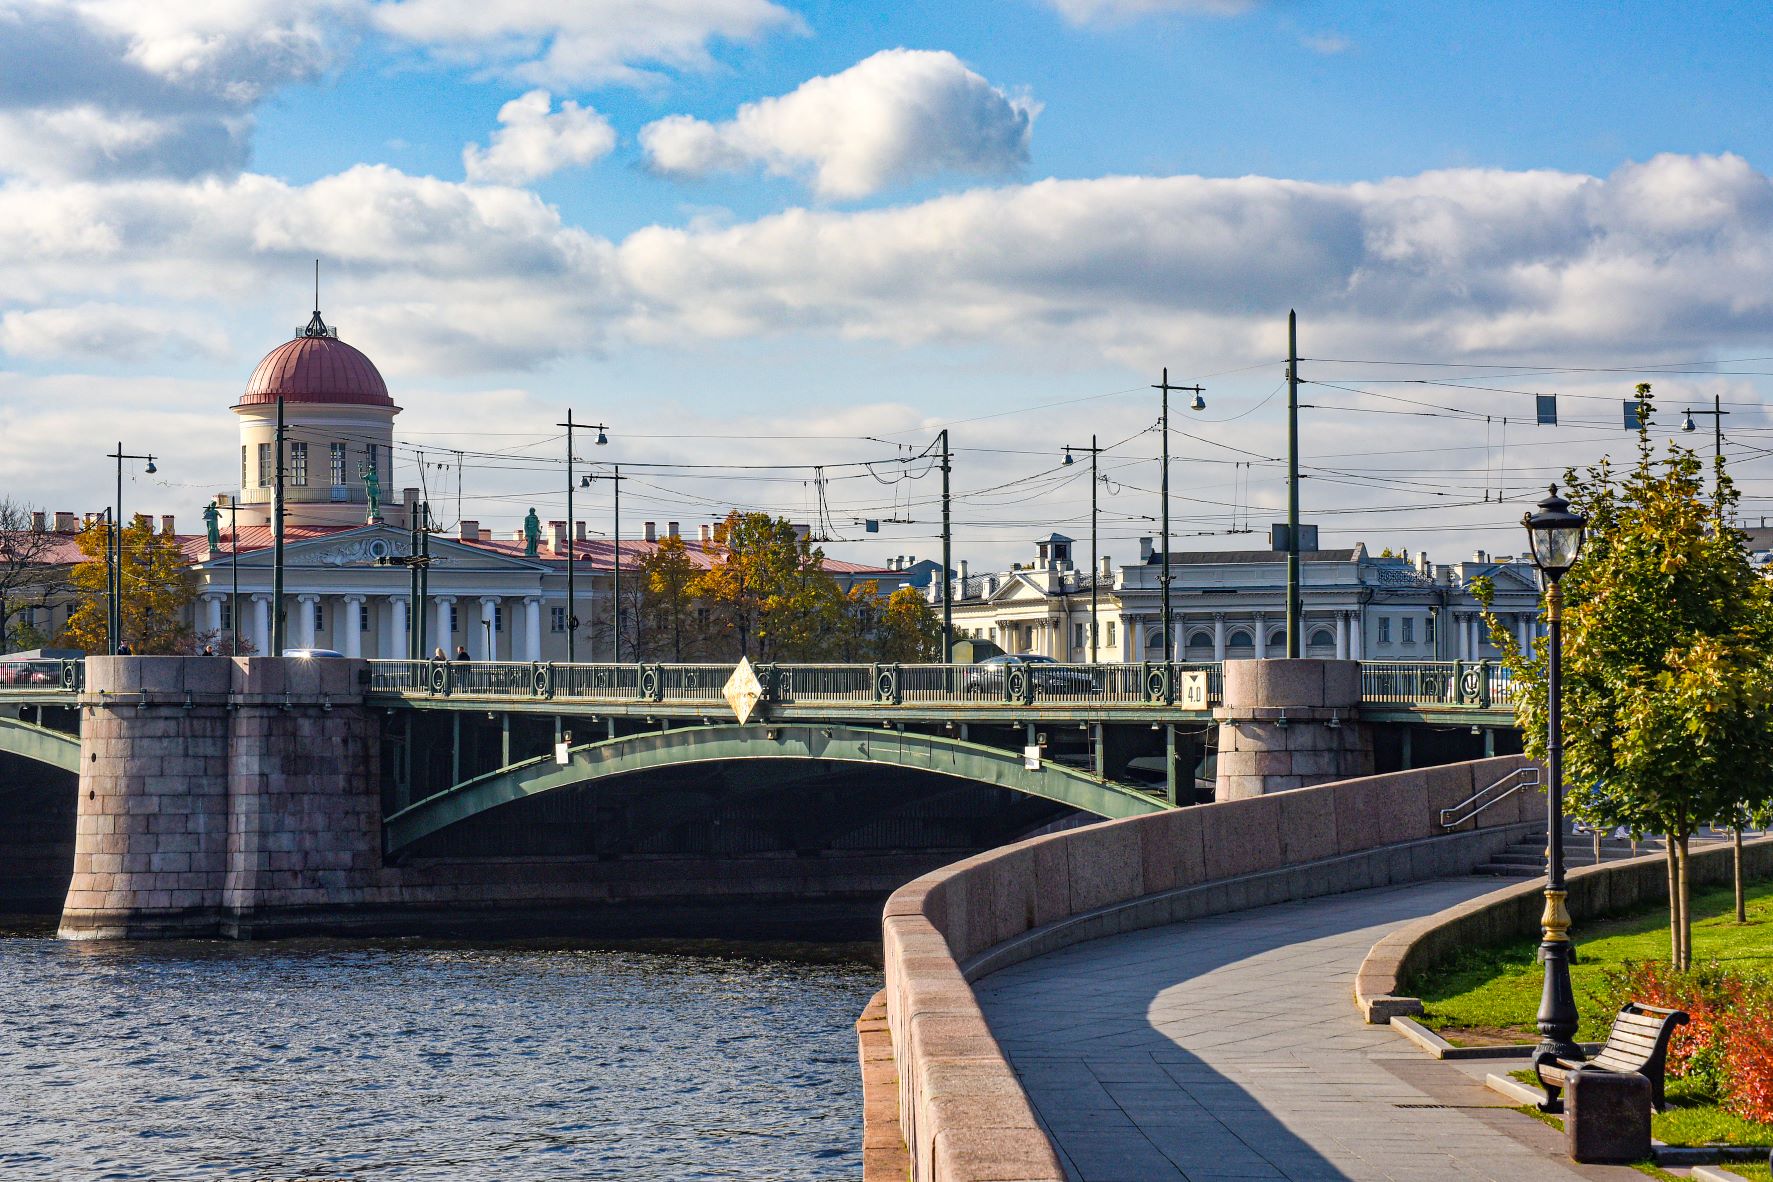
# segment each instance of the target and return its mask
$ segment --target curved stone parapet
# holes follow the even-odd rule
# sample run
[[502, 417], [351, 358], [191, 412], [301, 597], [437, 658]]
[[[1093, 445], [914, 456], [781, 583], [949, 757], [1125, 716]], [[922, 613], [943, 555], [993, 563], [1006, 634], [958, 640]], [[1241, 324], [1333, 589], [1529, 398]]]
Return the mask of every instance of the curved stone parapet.
[[887, 1014], [898, 1077], [900, 1118], [916, 1182], [1061, 1182], [1065, 1172], [1009, 1062], [985, 1022], [969, 982], [1011, 963], [1096, 937], [1218, 912], [1468, 871], [1524, 832], [1544, 811], [1543, 795], [1518, 792], [1450, 833], [1438, 816], [1524, 761], [1509, 757], [1368, 777], [1087, 826], [1017, 843], [956, 863], [909, 883], [891, 896], [883, 917]]

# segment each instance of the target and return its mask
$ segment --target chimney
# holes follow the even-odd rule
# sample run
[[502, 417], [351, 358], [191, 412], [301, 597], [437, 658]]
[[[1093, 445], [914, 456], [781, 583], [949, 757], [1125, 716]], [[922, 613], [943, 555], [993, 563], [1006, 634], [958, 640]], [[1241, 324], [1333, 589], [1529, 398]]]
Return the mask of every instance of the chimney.
[[567, 548], [566, 524], [564, 520], [557, 519], [548, 521], [547, 528], [551, 551], [557, 554], [564, 553]]
[[901, 569], [908, 570], [915, 566], [917, 561], [914, 555], [907, 555], [902, 561]]
[[959, 563], [958, 571], [959, 577], [963, 585], [969, 576], [969, 565], [968, 561], [963, 559]]
[[465, 541], [478, 541], [480, 536], [478, 520], [463, 519], [459, 525], [459, 539]]
[[703, 524], [699, 526], [699, 542], [705, 547], [712, 543], [712, 526], [708, 524]]
[[1111, 556], [1101, 556], [1099, 560], [1099, 569], [1098, 573], [1101, 578], [1108, 579], [1112, 578], [1113, 573]]
[[477, 534], [478, 540], [482, 542], [491, 542], [493, 539], [491, 527], [478, 528]]
[[680, 523], [675, 521], [667, 522], [667, 536], [674, 538], [680, 537]]
[[1153, 539], [1149, 536], [1144, 536], [1139, 538], [1141, 562], [1149, 562], [1154, 554]]
[[167, 536], [176, 536], [175, 523], [175, 515], [161, 515], [161, 533]]
[[1473, 552], [1473, 562], [1481, 564], [1489, 562], [1489, 554], [1485, 551], [1480, 549]]
[[31, 531], [34, 533], [43, 533], [46, 529], [47, 517], [45, 511], [33, 511], [31, 515]]
[[574, 539], [578, 542], [585, 542], [587, 539], [587, 529], [586, 522], [582, 520], [576, 520], [574, 523]]
[[218, 509], [227, 509], [233, 502], [233, 498], [231, 494], [227, 493], [218, 493], [214, 499]]
[[648, 520], [644, 522], [644, 538], [647, 543], [654, 543], [657, 541], [656, 530], [656, 522]]

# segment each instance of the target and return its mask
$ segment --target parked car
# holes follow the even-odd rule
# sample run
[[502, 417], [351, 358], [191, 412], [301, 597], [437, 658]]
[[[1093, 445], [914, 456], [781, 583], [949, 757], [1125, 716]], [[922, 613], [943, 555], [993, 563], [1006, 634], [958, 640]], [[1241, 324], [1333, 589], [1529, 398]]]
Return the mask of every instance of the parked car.
[[1018, 666], [1027, 669], [1034, 691], [1043, 694], [1093, 694], [1101, 691], [1092, 673], [1062, 665], [1053, 658], [1035, 654], [1006, 654], [984, 660], [971, 667], [967, 677], [966, 687], [968, 694], [1002, 696], [1009, 671]]
[[0, 663], [0, 685], [59, 685], [61, 681], [61, 666], [59, 662], [46, 660], [23, 660]]
[[335, 650], [320, 648], [285, 648], [282, 652], [282, 656], [307, 659], [322, 658], [343, 658], [343, 654]]

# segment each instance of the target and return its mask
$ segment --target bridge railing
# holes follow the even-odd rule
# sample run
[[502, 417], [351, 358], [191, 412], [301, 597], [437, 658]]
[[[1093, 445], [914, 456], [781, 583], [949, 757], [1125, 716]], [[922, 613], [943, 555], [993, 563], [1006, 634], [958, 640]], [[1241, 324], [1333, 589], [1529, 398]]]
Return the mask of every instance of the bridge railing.
[[[767, 699], [783, 704], [883, 706], [943, 704], [988, 704], [1206, 708], [1222, 701], [1222, 664], [1215, 662], [1065, 664], [891, 664], [786, 663], [757, 666]], [[724, 663], [663, 664], [476, 662], [371, 660], [371, 688], [375, 692], [507, 698], [559, 699], [586, 702], [650, 702], [717, 706], [736, 665]], [[1361, 664], [1363, 705], [1407, 709], [1512, 709], [1517, 689], [1507, 668], [1493, 663], [1457, 661], [1368, 661]], [[1204, 698], [1191, 674], [1205, 675]]]

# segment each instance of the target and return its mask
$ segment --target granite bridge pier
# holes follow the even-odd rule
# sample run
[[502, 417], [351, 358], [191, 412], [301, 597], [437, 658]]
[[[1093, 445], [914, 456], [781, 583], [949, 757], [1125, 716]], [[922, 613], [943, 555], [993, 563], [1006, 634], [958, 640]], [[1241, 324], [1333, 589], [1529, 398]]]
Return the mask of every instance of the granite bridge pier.
[[0, 686], [0, 911], [59, 910], [66, 938], [438, 930], [811, 935], [868, 934], [892, 889], [952, 860], [1081, 820], [1136, 817], [1380, 772], [1518, 750], [1508, 680], [1497, 666], [1461, 662], [1237, 661], [1206, 665], [1071, 665], [990, 675], [966, 665], [761, 665], [756, 707], [742, 723], [722, 695], [733, 665], [587, 665], [188, 657], [96, 657], [63, 665], [60, 684]]

